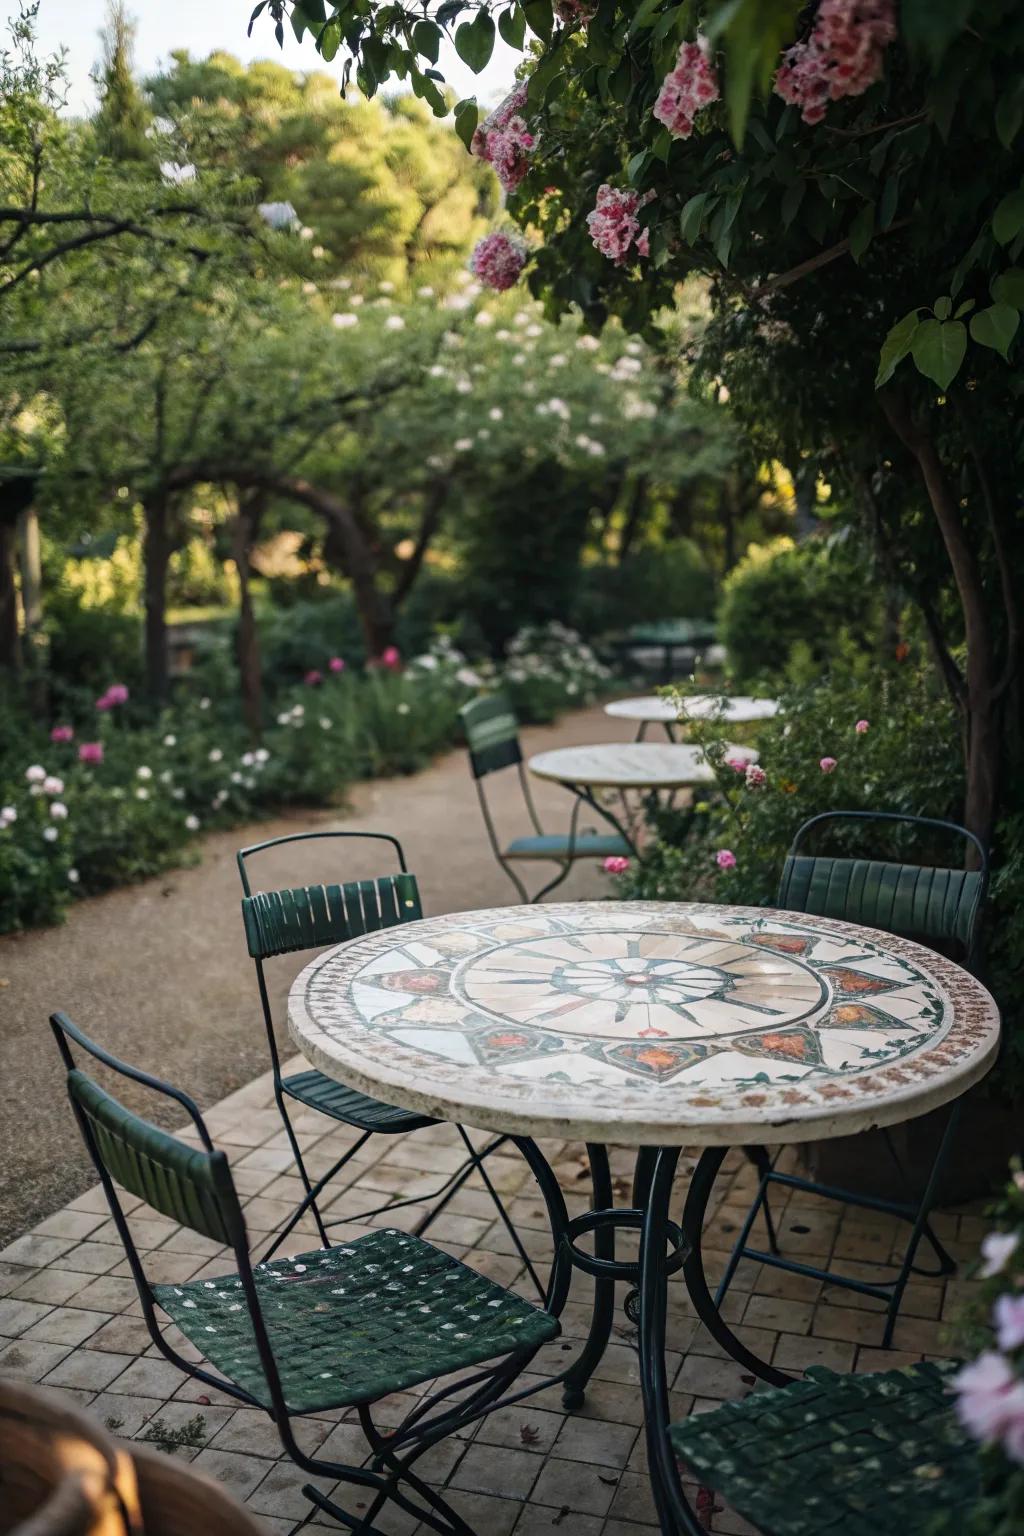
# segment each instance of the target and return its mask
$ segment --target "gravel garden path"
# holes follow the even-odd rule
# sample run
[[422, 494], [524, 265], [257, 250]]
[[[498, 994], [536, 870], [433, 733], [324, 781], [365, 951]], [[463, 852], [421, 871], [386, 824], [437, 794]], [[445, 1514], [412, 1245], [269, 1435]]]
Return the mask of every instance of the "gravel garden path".
[[[0, 939], [0, 1073], [6, 1109], [0, 1120], [0, 1246], [60, 1207], [94, 1182], [62, 1090], [56, 1050], [46, 1020], [59, 1007], [115, 1052], [189, 1090], [205, 1108], [266, 1070], [266, 1049], [254, 979], [242, 934], [234, 851], [244, 844], [290, 831], [334, 828], [390, 831], [403, 841], [409, 866], [419, 876], [425, 912], [433, 914], [491, 906], [517, 900], [511, 884], [491, 856], [464, 753], [456, 750], [416, 776], [356, 785], [344, 812], [302, 812], [204, 839], [202, 864], [77, 904], [64, 926]], [[603, 740], [628, 739], [628, 722], [612, 722], [597, 707], [565, 717], [553, 727], [524, 730], [524, 753]], [[306, 850], [290, 848], [265, 856], [262, 879], [268, 885], [286, 886], [321, 880], [326, 872]], [[498, 825], [510, 835], [529, 829], [515, 799], [515, 775], [492, 779]], [[555, 784], [534, 785], [540, 816], [552, 830], [566, 825], [570, 797]], [[559, 893], [569, 900], [602, 895], [607, 883], [597, 864], [575, 869]], [[344, 866], [344, 879], [383, 872], [379, 857], [360, 849]], [[284, 957], [269, 974], [279, 1005], [297, 968], [296, 957]], [[152, 1096], [142, 1095], [132, 1105], [152, 1115]]]

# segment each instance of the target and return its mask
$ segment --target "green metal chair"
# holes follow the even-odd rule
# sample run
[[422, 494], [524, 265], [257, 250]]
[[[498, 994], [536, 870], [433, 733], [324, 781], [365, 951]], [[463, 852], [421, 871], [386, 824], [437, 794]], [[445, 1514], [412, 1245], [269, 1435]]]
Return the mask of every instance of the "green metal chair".
[[[796, 834], [783, 868], [777, 902], [779, 908], [862, 924], [923, 943], [974, 971], [978, 963], [980, 926], [989, 880], [989, 856], [979, 840], [963, 826], [942, 820], [881, 812], [826, 812], [807, 821]], [[891, 1200], [859, 1194], [777, 1170], [765, 1147], [745, 1148], [760, 1174], [758, 1191], [746, 1217], [717, 1290], [716, 1302], [720, 1304], [743, 1257], [886, 1301], [887, 1311], [882, 1347], [889, 1348], [903, 1296], [912, 1273], [937, 1275], [954, 1273], [956, 1266], [928, 1223], [960, 1113], [959, 1099], [951, 1110], [921, 1199]], [[867, 1282], [783, 1257], [768, 1204], [768, 1190], [773, 1184], [902, 1218], [911, 1224], [910, 1236], [896, 1276], [890, 1281]], [[892, 834], [900, 826], [960, 848], [960, 866], [907, 864], [859, 857], [845, 851], [838, 855], [807, 854], [803, 847], [821, 833], [836, 834], [849, 846], [868, 825], [879, 824]], [[748, 1238], [760, 1210], [764, 1209], [769, 1251], [749, 1247]], [[938, 1261], [938, 1269], [918, 1270], [913, 1263], [922, 1238], [928, 1241]], [[906, 1176], [890, 1132], [882, 1132], [897, 1174], [906, 1188]]]
[[[632, 849], [620, 835], [577, 830], [582, 801], [575, 797], [567, 835], [545, 833], [534, 804], [518, 738], [518, 722], [506, 694], [499, 692], [474, 699], [462, 707], [460, 713], [469, 751], [470, 764], [490, 844], [498, 862], [511, 879], [524, 903], [537, 903], [564, 881], [575, 861], [583, 859], [603, 859], [612, 856], [630, 856]], [[503, 848], [498, 836], [482, 782], [490, 774], [511, 767], [517, 770], [522, 795], [534, 833], [514, 839]], [[556, 862], [559, 873], [531, 897], [513, 866], [518, 862]]]
[[[814, 1366], [805, 1379], [785, 1387], [762, 1390], [671, 1427], [670, 1440], [676, 1454], [702, 1484], [721, 1493], [739, 1514], [766, 1536], [899, 1536], [940, 1526], [939, 1516], [960, 1514], [977, 1506], [983, 1486], [978, 1449], [958, 1423], [948, 1385], [949, 1369], [926, 1363], [883, 1373], [842, 1376]], [[676, 1479], [673, 1514], [685, 1536], [702, 1536], [704, 1529], [683, 1499]]]
[[[184, 1092], [119, 1060], [85, 1036], [66, 1016], [57, 1012], [50, 1021], [66, 1070], [69, 1097], [128, 1259], [149, 1334], [162, 1355], [190, 1376], [272, 1416], [287, 1454], [302, 1470], [368, 1490], [369, 1509], [356, 1518], [311, 1485], [303, 1490], [313, 1504], [362, 1536], [385, 1536], [374, 1522], [388, 1499], [444, 1536], [474, 1536], [469, 1526], [412, 1471], [411, 1463], [439, 1439], [486, 1413], [541, 1346], [556, 1337], [569, 1282], [563, 1269], [545, 1310], [525, 1301], [414, 1235], [382, 1229], [340, 1246], [272, 1262], [251, 1263], [243, 1214], [226, 1156], [215, 1148], [199, 1109]], [[177, 1284], [151, 1284], [124, 1215], [116, 1185], [182, 1225], [231, 1250], [235, 1268], [221, 1276]], [[355, 1407], [372, 1455], [369, 1465], [349, 1466], [306, 1454], [294, 1436], [293, 1417]], [[136, 1116], [78, 1066], [72, 1045], [117, 1074], [176, 1103], [191, 1121], [197, 1146]], [[421, 1398], [400, 1427], [385, 1435], [373, 1422], [372, 1406], [382, 1398], [485, 1363], [485, 1368]], [[529, 1141], [516, 1142], [536, 1174], [554, 1223], [565, 1223], [565, 1206], [553, 1177]], [[158, 1307], [214, 1369], [188, 1361], [160, 1328]]]
[[[331, 1244], [327, 1229], [357, 1219], [354, 1215], [325, 1223], [318, 1203], [319, 1195], [374, 1134], [401, 1135], [440, 1123], [434, 1119], [393, 1107], [347, 1087], [313, 1068], [283, 1077], [264, 963], [273, 957], [316, 949], [421, 918], [422, 910], [416, 878], [408, 871], [401, 842], [390, 834], [337, 832], [293, 833], [242, 848], [236, 855], [243, 890], [242, 913], [248, 951], [254, 962], [272, 1068], [274, 1093], [306, 1195], [262, 1258], [269, 1260], [309, 1209], [325, 1248]], [[397, 858], [400, 872], [373, 880], [253, 892], [246, 862], [263, 852], [294, 843], [329, 842], [362, 840], [388, 845]], [[478, 1172], [517, 1251], [541, 1296], [545, 1290], [485, 1166], [486, 1157], [508, 1144], [508, 1137], [495, 1137], [479, 1150], [474, 1148], [463, 1126], [457, 1129], [467, 1153], [466, 1160], [432, 1196], [395, 1200], [358, 1214], [359, 1221], [426, 1200], [435, 1202], [414, 1231], [422, 1236], [474, 1171]], [[315, 1184], [310, 1179], [288, 1108], [291, 1100], [359, 1130], [358, 1138]]]

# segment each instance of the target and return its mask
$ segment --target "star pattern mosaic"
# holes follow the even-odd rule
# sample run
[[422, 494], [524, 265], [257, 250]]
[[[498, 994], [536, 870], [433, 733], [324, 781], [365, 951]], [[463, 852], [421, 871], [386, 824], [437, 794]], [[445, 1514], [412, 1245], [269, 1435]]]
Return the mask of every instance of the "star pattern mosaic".
[[[450, 1083], [474, 1097], [607, 1107], [612, 1103], [686, 1112], [727, 1107], [823, 1105], [936, 1071], [985, 1046], [994, 1028], [991, 999], [965, 972], [919, 946], [852, 925], [764, 910], [660, 903], [582, 903], [448, 915], [366, 937], [320, 957], [301, 976], [292, 997], [293, 1034], [323, 1066], [333, 1049], [340, 1064], [356, 1067], [357, 1086], [406, 1071], [426, 1082]], [[376, 1079], [358, 1072], [359, 1059], [376, 1061]]]

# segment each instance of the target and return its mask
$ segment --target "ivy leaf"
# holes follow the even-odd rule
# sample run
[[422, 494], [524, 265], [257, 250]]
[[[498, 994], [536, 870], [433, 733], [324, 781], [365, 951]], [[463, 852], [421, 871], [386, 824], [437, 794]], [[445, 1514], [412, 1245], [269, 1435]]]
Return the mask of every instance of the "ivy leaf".
[[1014, 239], [1024, 228], [1024, 190], [1017, 190], [1004, 197], [996, 208], [992, 221], [993, 234], [1000, 244], [1005, 245]]
[[518, 51], [522, 50], [525, 39], [526, 18], [519, 4], [514, 4], [501, 13], [498, 22], [498, 29], [501, 37], [508, 46]]
[[454, 36], [455, 49], [462, 61], [475, 73], [479, 73], [487, 66], [493, 52], [496, 31], [494, 21], [487, 11], [481, 9], [472, 21], [460, 24], [456, 29]]
[[1008, 304], [997, 303], [975, 314], [970, 321], [970, 334], [974, 341], [999, 352], [1004, 359], [1008, 359], [1008, 351], [1020, 324], [1020, 315], [1017, 309]]
[[479, 122], [479, 110], [475, 98], [468, 98], [458, 102], [454, 109], [454, 120], [456, 133], [467, 149], [470, 149], [473, 136]]
[[945, 392], [959, 370], [966, 352], [967, 328], [962, 322], [953, 320], [941, 321], [932, 317], [919, 322], [910, 350], [919, 372], [931, 379]]
[[422, 20], [416, 23], [412, 30], [412, 42], [418, 53], [435, 65], [438, 61], [441, 38], [441, 31], [432, 21]]
[[992, 298], [999, 304], [1011, 306], [1018, 310], [1024, 310], [1024, 269], [1017, 267], [1011, 267], [994, 278], [990, 287]]
[[875, 382], [876, 390], [889, 381], [898, 365], [910, 353], [919, 323], [919, 310], [915, 309], [905, 316], [892, 327], [887, 335], [880, 351], [879, 366]]

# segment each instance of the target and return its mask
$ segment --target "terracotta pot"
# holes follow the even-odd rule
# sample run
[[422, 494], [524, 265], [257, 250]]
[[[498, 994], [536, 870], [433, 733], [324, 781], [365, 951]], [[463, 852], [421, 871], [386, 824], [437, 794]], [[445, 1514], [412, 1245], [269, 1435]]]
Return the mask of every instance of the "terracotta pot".
[[[1024, 1148], [1019, 1114], [991, 1099], [982, 1086], [965, 1096], [958, 1128], [939, 1191], [938, 1204], [952, 1205], [992, 1194], [1006, 1181], [1009, 1159]], [[807, 1145], [804, 1160], [812, 1178], [858, 1193], [899, 1200], [907, 1196], [881, 1132], [874, 1131]], [[891, 1128], [890, 1135], [907, 1175], [911, 1198], [921, 1198], [949, 1112], [941, 1109]]]
[[258, 1536], [258, 1528], [250, 1515], [216, 1484], [196, 1474], [186, 1465], [156, 1451], [117, 1441], [85, 1413], [66, 1406], [60, 1398], [18, 1382], [0, 1380], [0, 1536], [199, 1536]]

